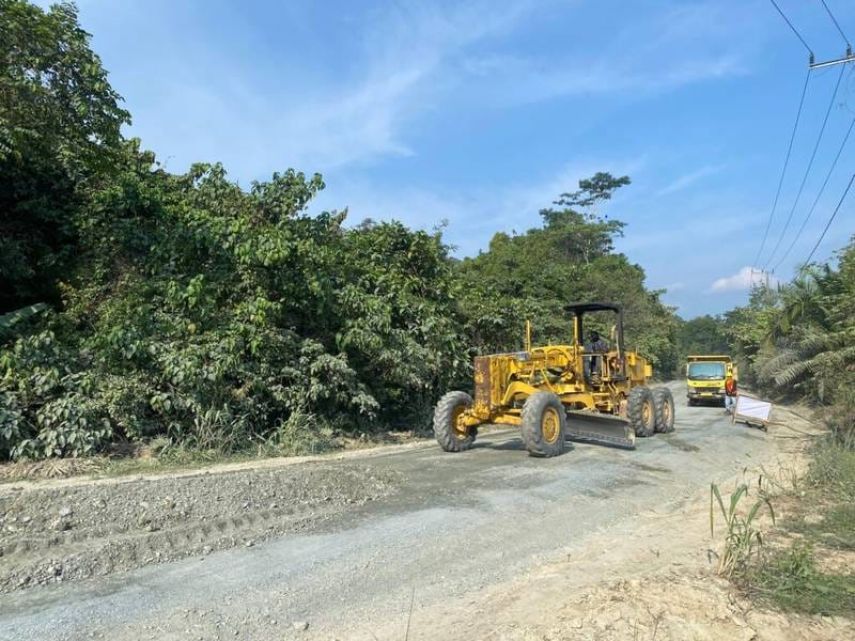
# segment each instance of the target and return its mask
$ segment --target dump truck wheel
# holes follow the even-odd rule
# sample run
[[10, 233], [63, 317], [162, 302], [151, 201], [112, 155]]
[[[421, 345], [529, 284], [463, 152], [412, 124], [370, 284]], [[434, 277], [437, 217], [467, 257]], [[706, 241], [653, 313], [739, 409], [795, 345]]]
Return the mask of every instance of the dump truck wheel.
[[659, 387], [652, 390], [655, 416], [655, 431], [659, 433], [669, 433], [674, 431], [675, 416], [673, 395], [667, 387]]
[[650, 389], [643, 386], [631, 388], [628, 399], [627, 412], [627, 416], [638, 437], [644, 437], [653, 436], [655, 429], [655, 412], [653, 395]]
[[697, 403], [695, 399], [690, 398], [687, 400], [687, 404], [689, 407], [693, 407], [697, 405]]
[[558, 396], [551, 392], [541, 391], [533, 394], [526, 400], [522, 410], [521, 419], [521, 435], [527, 450], [530, 454], [535, 456], [550, 457], [562, 454], [565, 450], [566, 418], [565, 410]]
[[445, 452], [460, 452], [471, 448], [476, 438], [477, 430], [474, 426], [464, 431], [457, 426], [457, 420], [464, 411], [472, 406], [473, 400], [467, 393], [459, 391], [453, 391], [445, 394], [436, 405], [433, 422], [433, 429], [437, 441]]

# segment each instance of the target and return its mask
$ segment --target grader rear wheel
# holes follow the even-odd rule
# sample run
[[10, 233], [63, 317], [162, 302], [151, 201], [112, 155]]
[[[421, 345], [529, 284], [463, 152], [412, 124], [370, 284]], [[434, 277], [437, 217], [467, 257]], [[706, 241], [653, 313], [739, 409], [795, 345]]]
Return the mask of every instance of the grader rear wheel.
[[525, 445], [530, 454], [535, 456], [550, 457], [560, 455], [565, 449], [566, 417], [565, 410], [558, 396], [552, 392], [542, 391], [533, 394], [526, 400], [522, 410], [521, 434]]
[[641, 437], [648, 437], [654, 434], [656, 422], [653, 394], [649, 388], [642, 386], [631, 388], [628, 399], [627, 416], [632, 427], [634, 428], [636, 436]]
[[443, 450], [447, 452], [460, 452], [471, 448], [477, 435], [477, 428], [473, 426], [466, 428], [458, 424], [458, 420], [465, 410], [471, 407], [473, 403], [472, 398], [464, 392], [453, 391], [445, 394], [439, 401], [435, 409], [433, 421], [433, 428], [436, 439]]
[[669, 433], [674, 431], [675, 416], [673, 395], [667, 387], [659, 387], [652, 390], [655, 416], [655, 431], [659, 433]]

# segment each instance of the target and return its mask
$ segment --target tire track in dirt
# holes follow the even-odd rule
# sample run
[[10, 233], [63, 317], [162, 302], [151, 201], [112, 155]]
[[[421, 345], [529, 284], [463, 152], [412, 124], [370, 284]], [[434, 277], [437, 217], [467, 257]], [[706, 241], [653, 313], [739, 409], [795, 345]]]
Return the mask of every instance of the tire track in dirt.
[[39, 585], [98, 576], [242, 545], [250, 547], [271, 537], [302, 531], [345, 509], [388, 495], [400, 482], [397, 474], [363, 465], [339, 466], [322, 463], [267, 471], [248, 471], [153, 479], [134, 483], [102, 484], [11, 491], [0, 497], [0, 593]]

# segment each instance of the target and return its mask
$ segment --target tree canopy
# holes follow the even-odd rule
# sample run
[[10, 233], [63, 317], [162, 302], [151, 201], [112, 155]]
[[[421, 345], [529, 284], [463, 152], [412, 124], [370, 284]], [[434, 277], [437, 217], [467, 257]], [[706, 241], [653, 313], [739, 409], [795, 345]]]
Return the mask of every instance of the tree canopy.
[[631, 182], [627, 176], [616, 178], [602, 171], [590, 179], [580, 180], [578, 191], [562, 194], [551, 207], [540, 212], [544, 225], [519, 235], [495, 234], [486, 252], [462, 262], [460, 272], [464, 285], [461, 300], [467, 319], [467, 330], [477, 346], [487, 351], [503, 349], [520, 341], [520, 318], [531, 318], [537, 339], [567, 342], [571, 328], [564, 306], [573, 301], [599, 300], [619, 303], [625, 307], [627, 341], [651, 358], [660, 373], [669, 375], [676, 365], [675, 334], [677, 323], [674, 311], [660, 301], [661, 292], [646, 290], [644, 283], [645, 275], [642, 267], [630, 263], [626, 256], [614, 252], [613, 239], [622, 234], [626, 224], [597, 213], [598, 206], [611, 199], [615, 191]]
[[130, 122], [130, 116], [120, 105], [121, 97], [112, 89], [99, 59], [89, 47], [89, 35], [79, 27], [74, 4], [56, 4], [47, 12], [21, 0], [0, 0], [0, 58], [2, 65], [0, 72], [0, 314], [38, 301], [59, 302], [58, 284], [73, 262], [78, 245], [76, 217], [86, 197], [85, 192], [101, 179], [121, 152], [121, 126]]

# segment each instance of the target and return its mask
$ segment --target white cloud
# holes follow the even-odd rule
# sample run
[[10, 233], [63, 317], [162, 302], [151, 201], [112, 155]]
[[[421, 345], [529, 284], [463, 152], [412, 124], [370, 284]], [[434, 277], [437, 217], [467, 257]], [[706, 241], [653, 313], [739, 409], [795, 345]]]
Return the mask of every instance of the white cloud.
[[674, 180], [657, 192], [657, 196], [664, 196], [681, 190], [691, 185], [704, 178], [724, 170], [724, 165], [711, 166], [707, 165], [697, 170], [683, 175]]
[[[445, 4], [405, 2], [388, 4], [360, 16], [353, 29], [354, 50], [348, 49], [349, 59], [334, 67], [300, 59], [296, 52], [284, 49], [264, 62], [247, 55], [237, 45], [212, 47], [206, 31], [179, 34], [171, 22], [145, 14], [141, 4], [129, 3], [120, 11], [100, 1], [86, 2], [82, 17], [100, 22], [99, 34], [114, 21], [137, 15], [139, 39], [163, 43], [146, 58], [116, 42], [110, 67], [121, 67], [117, 88], [126, 96], [135, 116], [131, 134], [141, 136], [145, 145], [173, 158], [171, 170], [182, 171], [193, 160], [221, 160], [240, 178], [263, 178], [273, 170], [290, 166], [327, 173], [339, 167], [419, 153], [413, 143], [418, 118], [426, 113], [453, 113], [468, 109], [478, 111], [575, 95], [625, 92], [627, 99], [741, 71], [738, 45], [711, 45], [725, 40], [717, 30], [730, 28], [735, 19], [712, 2], [674, 10], [649, 12], [650, 17], [610, 34], [596, 51], [569, 46], [563, 55], [533, 53], [528, 57], [516, 56], [510, 39], [555, 11], [572, 17], [578, 3], [555, 3], [553, 9], [533, 0], [474, 0]], [[253, 35], [242, 31], [236, 43]], [[249, 23], [239, 25], [245, 32], [253, 26]]]
[[634, 21], [610, 34], [595, 51], [576, 51], [561, 57], [525, 56], [491, 51], [461, 60], [460, 69], [467, 78], [463, 91], [470, 90], [477, 98], [488, 97], [491, 104], [506, 105], [528, 104], [567, 96], [626, 93], [636, 97], [664, 91], [707, 80], [746, 73], [743, 43], [736, 32], [743, 30], [738, 8], [700, 2], [689, 6], [646, 12], [647, 19]]
[[711, 292], [747, 291], [753, 286], [767, 283], [771, 286], [776, 284], [780, 281], [772, 275], [757, 268], [749, 266], [745, 266], [733, 275], [716, 279], [709, 288]]
[[512, 0], [502, 3], [478, 1], [458, 4], [446, 11], [427, 5], [407, 4], [394, 8], [386, 7], [383, 13], [371, 17], [373, 26], [364, 32], [364, 75], [351, 86], [329, 92], [321, 98], [321, 105], [316, 101], [282, 114], [279, 138], [288, 142], [294, 156], [288, 162], [297, 166], [313, 166], [325, 171], [343, 165], [382, 156], [405, 156], [415, 153], [401, 136], [406, 123], [430, 105], [452, 82], [445, 72], [448, 60], [483, 39], [500, 35], [515, 26], [534, 6], [529, 0]]
[[[270, 148], [269, 140], [283, 141], [279, 153], [287, 153], [287, 158], [264, 158], [265, 167], [288, 165], [327, 172], [337, 167], [384, 158], [417, 154], [408, 139], [418, 117], [428, 111], [477, 110], [539, 102], [570, 96], [623, 93], [632, 98], [745, 72], [739, 43], [722, 45], [724, 33], [731, 37], [738, 19], [733, 8], [725, 9], [712, 2], [649, 13], [650, 17], [618, 30], [596, 51], [571, 51], [563, 57], [536, 55], [525, 57], [504, 52], [505, 37], [522, 30], [547, 13], [545, 3], [532, 0], [470, 0], [449, 5], [408, 3], [386, 7], [371, 18], [363, 34], [365, 58], [358, 64], [364, 73], [347, 84], [328, 87], [313, 98], [288, 107], [275, 99], [250, 120], [256, 125], [273, 120], [277, 123], [271, 130], [254, 131], [255, 148]], [[558, 4], [562, 13], [572, 13], [576, 2]]]
[[[81, 23], [96, 34], [93, 42], [111, 73], [111, 82], [126, 99], [134, 115], [128, 134], [141, 137], [145, 146], [170, 159], [170, 170], [181, 173], [194, 161], [220, 161], [244, 182], [287, 167], [327, 173], [338, 167], [416, 154], [407, 137], [417, 116], [442, 107], [458, 77], [449, 72], [449, 61], [487, 38], [497, 38], [521, 26], [535, 7], [534, 0], [471, 0], [444, 6], [417, 2], [383, 3], [375, 10], [356, 8], [341, 18], [353, 20], [344, 41], [330, 44], [331, 49], [341, 48], [341, 58], [334, 61], [316, 60], [286, 39], [260, 56], [242, 46], [264, 30], [255, 13], [233, 10], [236, 34], [228, 41], [212, 40], [211, 23], [192, 19], [193, 5], [163, 1], [151, 9], [140, 0], [114, 6], [100, 0], [90, 0], [81, 9]], [[288, 5], [269, 10], [269, 21], [311, 25], [311, 17], [291, 20]], [[325, 26], [317, 24], [309, 39], [326, 38]], [[117, 35], [128, 30], [134, 34], [125, 43]]]
[[[579, 60], [578, 56], [565, 60], [559, 60], [545, 67], [542, 60], [503, 55], [467, 60], [462, 68], [468, 73], [470, 82], [467, 86], [479, 97], [487, 96], [493, 105], [510, 106], [535, 103], [570, 96], [632, 92], [636, 96], [643, 96], [706, 80], [744, 73], [744, 66], [739, 57], [732, 54], [702, 54], [690, 60], [680, 61], [665, 69], [650, 64], [650, 60], [640, 57], [612, 57]], [[660, 57], [668, 57], [663, 51]]]
[[[657, 219], [643, 220], [640, 216], [629, 222], [632, 226], [629, 233], [618, 244], [619, 249], [627, 252], [631, 251], [648, 252], [666, 247], [672, 248], [672, 255], [675, 250], [688, 248], [692, 255], [697, 256], [705, 250], [709, 250], [713, 253], [721, 253], [722, 248], [733, 242], [734, 235], [745, 230], [748, 221], [755, 221], [758, 225], [762, 224], [762, 213], [731, 206], [725, 207], [720, 205], [721, 210], [711, 217], [708, 210], [696, 206], [686, 207], [684, 215], [676, 221], [671, 220], [664, 224], [660, 224]], [[646, 212], [647, 217], [659, 215], [663, 209], [655, 203], [635, 206], [640, 214]], [[687, 244], [687, 240], [693, 241]]]

